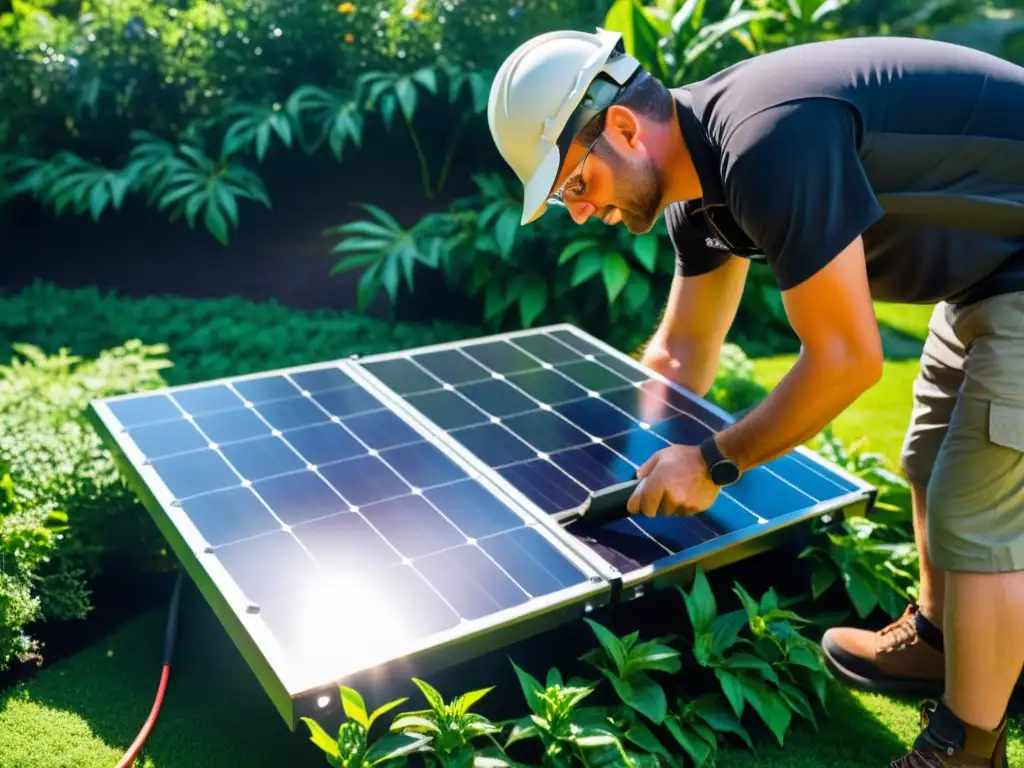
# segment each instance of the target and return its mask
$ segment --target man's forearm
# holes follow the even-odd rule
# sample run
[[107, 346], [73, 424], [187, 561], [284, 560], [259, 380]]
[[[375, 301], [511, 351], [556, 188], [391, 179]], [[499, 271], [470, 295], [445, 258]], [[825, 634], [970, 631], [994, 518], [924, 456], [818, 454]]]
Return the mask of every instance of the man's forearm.
[[877, 381], [880, 367], [851, 357], [816, 358], [803, 352], [792, 369], [763, 401], [741, 419], [718, 434], [716, 440], [722, 452], [745, 471], [776, 458], [811, 439]]

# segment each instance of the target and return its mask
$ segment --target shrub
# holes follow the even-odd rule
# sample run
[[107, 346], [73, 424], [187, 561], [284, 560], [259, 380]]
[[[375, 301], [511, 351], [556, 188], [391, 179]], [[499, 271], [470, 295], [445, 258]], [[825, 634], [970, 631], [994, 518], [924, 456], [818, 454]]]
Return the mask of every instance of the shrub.
[[[644, 766], [679, 765], [684, 755], [697, 766], [713, 765], [721, 745], [735, 740], [755, 750], [750, 731], [759, 721], [781, 746], [797, 717], [817, 727], [816, 710], [826, 711], [829, 675], [819, 648], [799, 631], [805, 619], [779, 606], [779, 597], [770, 589], [758, 602], [737, 582], [732, 589], [740, 607], [721, 613], [707, 579], [699, 567], [690, 590], [680, 589], [690, 620], [690, 635], [642, 639], [638, 630], [621, 637], [599, 622], [585, 618], [598, 643], [579, 659], [600, 674], [596, 679], [566, 678], [554, 667], [541, 679], [511, 662], [521, 687], [525, 716], [496, 724], [470, 709], [494, 688], [483, 688], [446, 701], [428, 682], [415, 680], [428, 708], [397, 713], [382, 738], [371, 729], [382, 716], [405, 703], [406, 699], [391, 701], [369, 714], [360, 693], [342, 686], [341, 699], [346, 719], [334, 739], [313, 719], [304, 717], [312, 741], [324, 752], [328, 765], [367, 768], [393, 759], [400, 766], [414, 753], [426, 757], [426, 765], [550, 766], [589, 765]], [[540, 762], [524, 763], [518, 744], [540, 741]]]

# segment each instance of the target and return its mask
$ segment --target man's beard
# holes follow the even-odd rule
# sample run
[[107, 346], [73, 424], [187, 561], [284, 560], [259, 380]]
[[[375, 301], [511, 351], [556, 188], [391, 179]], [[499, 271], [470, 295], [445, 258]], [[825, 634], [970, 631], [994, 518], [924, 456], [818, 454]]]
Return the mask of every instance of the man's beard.
[[627, 159], [619, 156], [615, 160], [615, 199], [622, 201], [620, 208], [623, 222], [632, 234], [642, 234], [648, 232], [654, 225], [661, 211], [661, 203], [663, 195], [663, 179], [660, 171], [648, 156]]

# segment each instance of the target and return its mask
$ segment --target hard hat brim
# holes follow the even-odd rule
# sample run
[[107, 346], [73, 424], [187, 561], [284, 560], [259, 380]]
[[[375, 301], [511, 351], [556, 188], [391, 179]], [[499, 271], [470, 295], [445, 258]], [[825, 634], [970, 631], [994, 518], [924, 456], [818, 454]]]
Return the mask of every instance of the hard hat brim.
[[548, 198], [552, 191], [561, 165], [561, 155], [558, 146], [552, 146], [539, 165], [536, 170], [524, 185], [524, 199], [521, 226], [529, 223], [540, 217], [546, 211]]

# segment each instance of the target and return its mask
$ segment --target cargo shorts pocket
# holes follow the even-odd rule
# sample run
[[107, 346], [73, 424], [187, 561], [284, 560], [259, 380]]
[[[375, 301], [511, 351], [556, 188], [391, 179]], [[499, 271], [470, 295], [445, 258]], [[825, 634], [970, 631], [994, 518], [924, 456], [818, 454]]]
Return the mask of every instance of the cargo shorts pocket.
[[994, 444], [1024, 453], [1024, 403], [1013, 403], [994, 401], [990, 404], [989, 423], [989, 438]]

